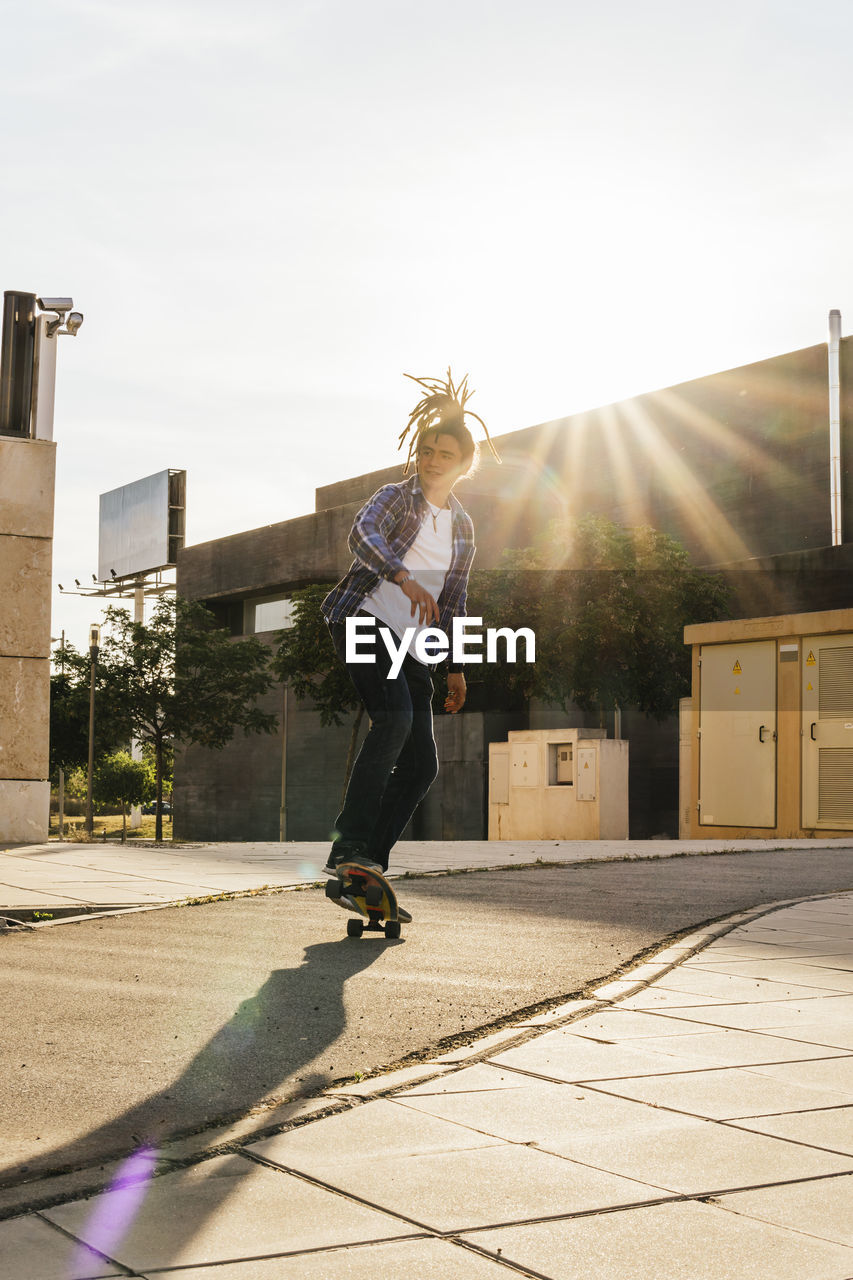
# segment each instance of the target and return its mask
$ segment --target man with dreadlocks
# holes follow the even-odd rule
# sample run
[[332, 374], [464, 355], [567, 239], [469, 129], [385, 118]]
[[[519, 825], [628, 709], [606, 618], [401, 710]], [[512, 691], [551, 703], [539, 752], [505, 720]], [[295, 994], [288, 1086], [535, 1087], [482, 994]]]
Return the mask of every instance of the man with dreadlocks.
[[[466, 377], [455, 387], [449, 368], [446, 380], [412, 378], [427, 392], [412, 412], [398, 443], [410, 437], [404, 477], [414, 459], [417, 473], [378, 490], [357, 514], [348, 541], [355, 558], [348, 572], [323, 601], [322, 609], [338, 654], [367, 710], [371, 724], [352, 771], [342, 810], [335, 821], [332, 848], [324, 871], [331, 876], [344, 860], [386, 872], [392, 848], [437, 775], [438, 765], [432, 725], [432, 685], [429, 667], [409, 648], [395, 679], [391, 674], [392, 662], [388, 646], [375, 645], [375, 661], [346, 662], [346, 618], [370, 616], [402, 639], [408, 628], [436, 626], [449, 635], [453, 618], [465, 615], [468, 579], [475, 550], [472, 520], [452, 492], [455, 483], [472, 470], [478, 449], [464, 421], [466, 413], [478, 420], [497, 459], [483, 420], [464, 407], [470, 395]], [[465, 703], [466, 683], [460, 667], [449, 664], [445, 710], [455, 715]], [[340, 905], [355, 909], [345, 896]]]

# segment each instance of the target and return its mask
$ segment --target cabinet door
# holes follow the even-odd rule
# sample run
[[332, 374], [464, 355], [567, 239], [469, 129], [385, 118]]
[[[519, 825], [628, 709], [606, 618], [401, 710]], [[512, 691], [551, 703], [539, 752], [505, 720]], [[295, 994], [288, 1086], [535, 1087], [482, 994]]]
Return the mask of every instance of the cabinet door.
[[704, 825], [758, 828], [776, 826], [776, 641], [753, 641], [702, 647], [700, 672], [699, 821]]
[[803, 774], [803, 827], [844, 829], [853, 828], [853, 634], [805, 638], [803, 644], [802, 688]]

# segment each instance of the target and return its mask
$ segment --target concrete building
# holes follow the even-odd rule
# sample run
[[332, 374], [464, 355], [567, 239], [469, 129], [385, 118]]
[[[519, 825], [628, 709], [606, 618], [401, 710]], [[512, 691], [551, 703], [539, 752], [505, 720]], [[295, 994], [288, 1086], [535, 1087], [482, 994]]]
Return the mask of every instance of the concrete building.
[[[457, 491], [474, 518], [478, 548], [475, 569], [496, 567], [504, 548], [527, 546], [553, 517], [598, 513], [626, 525], [649, 524], [680, 539], [697, 565], [724, 567], [734, 590], [734, 611], [739, 617], [852, 606], [850, 543], [831, 546], [828, 347], [822, 344], [507, 434], [496, 441], [504, 463], [498, 467], [485, 452], [479, 473]], [[280, 689], [266, 703], [286, 719], [286, 731], [269, 738], [237, 738], [220, 754], [193, 747], [178, 754], [175, 783], [175, 834], [187, 838], [250, 839], [326, 839], [336, 811], [350, 730], [321, 729], [316, 712], [288, 697]], [[356, 510], [381, 484], [400, 478], [400, 466], [318, 487], [314, 513], [184, 549], [177, 558], [178, 593], [205, 602], [234, 636], [256, 634], [269, 640], [286, 621], [288, 596], [301, 585], [337, 580], [350, 562], [345, 542]], [[488, 746], [514, 731], [593, 727], [583, 713], [534, 704], [496, 712], [478, 704], [475, 693], [462, 717], [437, 716], [441, 776], [411, 825], [414, 838], [481, 838], [486, 834]], [[627, 707], [621, 731], [630, 744], [630, 835], [635, 838], [678, 833], [678, 723], [657, 726]], [[853, 529], [853, 488], [848, 477], [853, 453], [853, 337], [840, 341], [841, 519], [846, 538]]]

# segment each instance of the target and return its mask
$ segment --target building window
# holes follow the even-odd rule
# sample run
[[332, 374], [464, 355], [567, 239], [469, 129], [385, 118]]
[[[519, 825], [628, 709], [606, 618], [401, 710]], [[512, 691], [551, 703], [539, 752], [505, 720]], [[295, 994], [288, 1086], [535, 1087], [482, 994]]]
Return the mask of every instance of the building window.
[[265, 632], [271, 632], [291, 627], [293, 623], [293, 610], [292, 601], [289, 596], [267, 596], [244, 601], [244, 634], [249, 635]]

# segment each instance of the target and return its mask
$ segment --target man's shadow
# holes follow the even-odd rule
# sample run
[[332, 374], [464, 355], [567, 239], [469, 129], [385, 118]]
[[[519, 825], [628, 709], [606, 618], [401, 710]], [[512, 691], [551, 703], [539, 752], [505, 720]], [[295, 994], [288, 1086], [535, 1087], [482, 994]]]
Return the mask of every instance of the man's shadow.
[[345, 1030], [344, 988], [347, 981], [369, 966], [389, 944], [384, 940], [322, 942], [305, 948], [303, 964], [291, 970], [274, 970], [258, 992], [241, 1003], [229, 1021], [201, 1048], [178, 1077], [170, 1084], [109, 1121], [62, 1146], [7, 1169], [0, 1178], [0, 1186], [24, 1186], [39, 1180], [38, 1192], [50, 1193], [50, 1174], [92, 1166], [95, 1171], [108, 1162], [125, 1159], [132, 1170], [136, 1153], [149, 1168], [165, 1143], [211, 1126], [242, 1118], [261, 1101], [273, 1099], [283, 1082], [295, 1076], [298, 1083], [288, 1096], [302, 1096], [332, 1082], [322, 1075], [300, 1078], [296, 1074], [329, 1048]]

